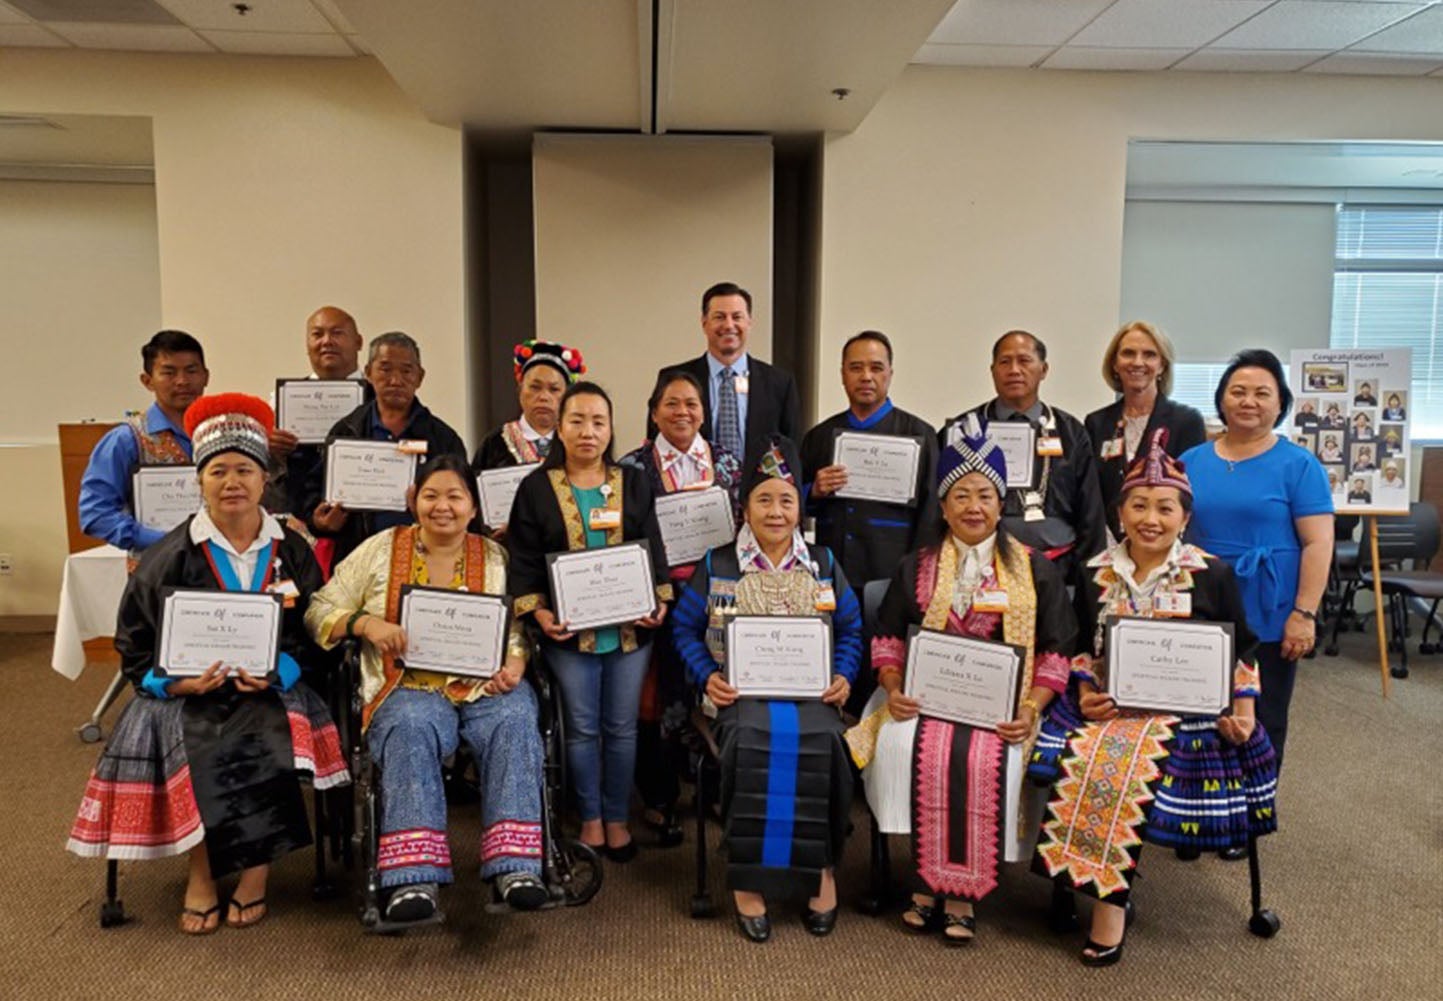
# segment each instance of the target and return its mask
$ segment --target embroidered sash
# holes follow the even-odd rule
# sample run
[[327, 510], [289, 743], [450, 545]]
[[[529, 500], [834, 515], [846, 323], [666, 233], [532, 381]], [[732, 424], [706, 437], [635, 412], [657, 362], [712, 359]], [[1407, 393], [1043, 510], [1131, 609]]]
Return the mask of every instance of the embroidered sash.
[[189, 464], [192, 460], [186, 453], [174, 433], [166, 428], [152, 435], [146, 427], [146, 415], [140, 414], [128, 417], [126, 422], [134, 436], [138, 447], [140, 466]]
[[519, 421], [513, 421], [503, 424], [501, 434], [502, 440], [510, 453], [520, 466], [541, 462], [544, 457], [531, 441], [524, 435]]

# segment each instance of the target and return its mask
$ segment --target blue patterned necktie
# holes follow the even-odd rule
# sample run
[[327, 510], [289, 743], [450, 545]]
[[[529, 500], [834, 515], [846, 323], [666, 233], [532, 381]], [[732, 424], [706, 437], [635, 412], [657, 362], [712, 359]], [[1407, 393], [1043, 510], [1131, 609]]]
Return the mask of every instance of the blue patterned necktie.
[[736, 374], [730, 367], [722, 368], [715, 426], [715, 434], [717, 443], [738, 457], [742, 456], [742, 445], [739, 412], [735, 381]]

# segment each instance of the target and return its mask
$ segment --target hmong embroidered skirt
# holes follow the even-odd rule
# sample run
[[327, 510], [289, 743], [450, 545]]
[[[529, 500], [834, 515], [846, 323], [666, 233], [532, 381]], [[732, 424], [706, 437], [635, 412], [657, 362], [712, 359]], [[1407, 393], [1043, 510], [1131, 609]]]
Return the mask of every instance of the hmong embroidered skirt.
[[204, 840], [214, 877], [264, 863], [311, 842], [297, 775], [308, 772], [319, 789], [350, 782], [336, 729], [322, 700], [302, 683], [287, 692], [241, 694], [228, 685], [205, 696], [160, 700], [139, 696], [132, 698], [116, 721], [115, 729], [91, 775], [66, 847], [77, 855], [124, 860], [151, 859], [184, 853]]
[[720, 712], [717, 719], [722, 774], [721, 803], [728, 853], [728, 885], [738, 891], [817, 894], [822, 871], [839, 863], [846, 833], [854, 779], [852, 769], [841, 735], [842, 725], [837, 709], [819, 701], [793, 702], [744, 699]]

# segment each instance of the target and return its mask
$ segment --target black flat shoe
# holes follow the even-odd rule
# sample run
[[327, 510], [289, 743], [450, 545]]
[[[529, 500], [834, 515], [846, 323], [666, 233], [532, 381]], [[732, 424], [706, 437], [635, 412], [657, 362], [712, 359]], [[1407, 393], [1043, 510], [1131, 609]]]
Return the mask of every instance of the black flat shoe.
[[[913, 900], [903, 914], [902, 923], [907, 930], [920, 934], [930, 933], [940, 929], [942, 925], [942, 907], [939, 900], [935, 899], [930, 903], [922, 904]], [[907, 915], [916, 915], [920, 921], [914, 922], [907, 920]]]
[[744, 937], [755, 943], [765, 943], [771, 936], [771, 925], [769, 917], [766, 913], [755, 916], [749, 916], [736, 912], [735, 916], [737, 925]]
[[[942, 937], [945, 944], [956, 947], [969, 945], [975, 940], [976, 928], [976, 920], [975, 915], [957, 915], [943, 912]], [[963, 935], [950, 933], [953, 928], [965, 929], [969, 934]]]
[[665, 848], [675, 847], [683, 843], [684, 837], [684, 831], [676, 819], [675, 810], [669, 810], [654, 809], [647, 812], [654, 812], [660, 816], [662, 820], [654, 820], [647, 816], [642, 817], [644, 824], [656, 834], [658, 847]]
[[1201, 857], [1201, 851], [1194, 847], [1178, 847], [1174, 849], [1176, 857], [1181, 861], [1194, 861]]
[[807, 931], [812, 935], [820, 937], [828, 935], [834, 930], [836, 926], [839, 908], [835, 906], [828, 911], [816, 911], [808, 906], [802, 912], [802, 922]]
[[634, 838], [620, 847], [604, 846], [601, 850], [602, 854], [610, 861], [620, 864], [630, 863], [638, 855], [638, 848]]
[[1248, 849], [1244, 846], [1232, 846], [1218, 851], [1218, 857], [1224, 861], [1234, 862], [1248, 859]]
[[1119, 962], [1122, 956], [1126, 935], [1124, 931], [1124, 937], [1116, 945], [1109, 947], [1103, 946], [1089, 939], [1084, 946], [1084, 950], [1092, 950], [1094, 954], [1089, 956], [1086, 951], [1080, 953], [1080, 958], [1084, 966], [1096, 968], [1110, 966]]

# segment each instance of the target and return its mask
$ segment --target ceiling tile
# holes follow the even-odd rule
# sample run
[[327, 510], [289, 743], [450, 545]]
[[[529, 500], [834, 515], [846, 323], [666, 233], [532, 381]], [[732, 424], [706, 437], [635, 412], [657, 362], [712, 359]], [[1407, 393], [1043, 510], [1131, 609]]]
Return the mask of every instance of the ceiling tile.
[[931, 43], [1001, 45], [1014, 46], [1037, 45], [1054, 46], [1063, 44], [1114, 0], [960, 0], [927, 39]]
[[138, 51], [196, 52], [213, 52], [214, 48], [188, 28], [181, 26], [152, 26], [55, 23], [50, 26], [58, 34], [83, 48]]
[[1106, 70], [1148, 71], [1165, 69], [1193, 51], [1186, 48], [1101, 48], [1069, 45], [1057, 51], [1042, 64], [1043, 69]]
[[313, 4], [338, 31], [345, 34], [355, 34], [356, 30], [333, 0], [310, 0]]
[[1443, 56], [1426, 57], [1420, 56], [1402, 56], [1391, 53], [1371, 53], [1349, 50], [1328, 57], [1308, 67], [1304, 72], [1370, 75], [1424, 75], [1443, 66]]
[[33, 24], [22, 24], [0, 23], [0, 47], [67, 47], [67, 42], [41, 27]]
[[1398, 24], [1392, 26], [1364, 40], [1358, 47], [1370, 52], [1387, 52], [1413, 54], [1443, 54], [1443, 7], [1434, 6]]
[[187, 25], [198, 30], [223, 30], [251, 32], [327, 33], [335, 29], [308, 0], [247, 0], [248, 11], [245, 15], [238, 14], [230, 0], [157, 0]]
[[1271, 0], [1119, 0], [1071, 39], [1072, 44], [1090, 47], [1147, 48], [1195, 48], [1205, 45], [1268, 6]]
[[976, 45], [970, 44], [930, 44], [924, 44], [911, 61], [915, 63], [939, 65], [1000, 67], [1030, 67], [1053, 50], [1053, 46]]
[[1334, 50], [1344, 48], [1422, 9], [1422, 3], [1384, 3], [1314, 2], [1310, 0], [1282, 0], [1217, 40], [1213, 45], [1229, 49], [1261, 49], [1280, 50], [1295, 49]]
[[31, 24], [32, 20], [24, 14], [0, 1], [0, 25], [11, 24]]
[[356, 54], [340, 34], [214, 31], [201, 31], [200, 34], [223, 52], [241, 54], [300, 56], [327, 56], [350, 57]]
[[1324, 56], [1329, 55], [1332, 50], [1265, 50], [1259, 49], [1231, 50], [1214, 47], [1208, 47], [1193, 54], [1173, 68], [1180, 70], [1197, 71], [1262, 72], [1288, 72], [1295, 71]]

